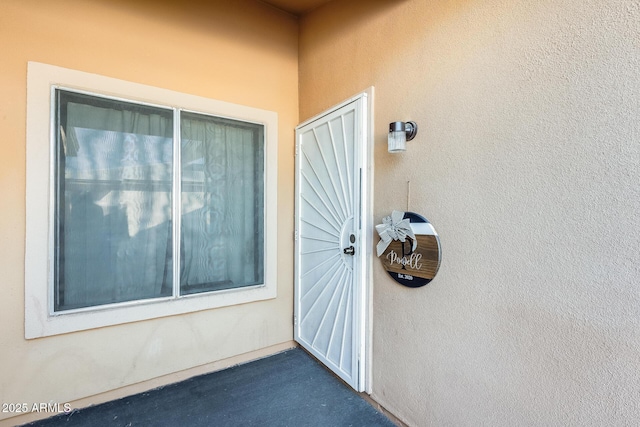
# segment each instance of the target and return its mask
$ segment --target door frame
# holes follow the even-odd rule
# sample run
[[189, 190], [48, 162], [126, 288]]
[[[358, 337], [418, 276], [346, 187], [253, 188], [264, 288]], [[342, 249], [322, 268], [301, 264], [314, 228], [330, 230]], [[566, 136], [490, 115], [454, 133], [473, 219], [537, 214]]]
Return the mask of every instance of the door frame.
[[[359, 121], [357, 134], [360, 138], [361, 144], [356, 143], [354, 149], [358, 154], [358, 166], [360, 177], [360, 245], [356, 261], [358, 272], [356, 283], [357, 287], [360, 291], [358, 296], [357, 311], [354, 315], [354, 320], [357, 324], [358, 339], [358, 376], [357, 391], [363, 391], [371, 395], [372, 389], [372, 267], [373, 241], [373, 162], [374, 87], [372, 86], [363, 91], [331, 107], [319, 114], [297, 125], [295, 129], [295, 197], [294, 224], [295, 234], [294, 263], [294, 319], [298, 312], [298, 298], [295, 291], [299, 278], [299, 268], [297, 258], [297, 253], [299, 245], [298, 236], [299, 205], [298, 200], [300, 192], [299, 172], [300, 168], [298, 131], [303, 127], [326, 116], [343, 107], [356, 101], [363, 102], [362, 114]], [[298, 327], [294, 322], [294, 339], [298, 338], [297, 333]]]

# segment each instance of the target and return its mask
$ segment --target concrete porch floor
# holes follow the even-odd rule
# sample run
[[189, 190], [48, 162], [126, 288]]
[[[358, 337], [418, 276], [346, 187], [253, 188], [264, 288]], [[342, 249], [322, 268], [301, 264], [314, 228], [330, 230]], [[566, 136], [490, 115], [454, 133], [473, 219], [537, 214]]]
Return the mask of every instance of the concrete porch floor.
[[120, 399], [27, 424], [31, 426], [236, 426], [358, 426], [366, 427], [394, 426], [393, 422], [377, 411], [363, 398], [344, 384], [303, 350], [296, 348], [269, 357]]

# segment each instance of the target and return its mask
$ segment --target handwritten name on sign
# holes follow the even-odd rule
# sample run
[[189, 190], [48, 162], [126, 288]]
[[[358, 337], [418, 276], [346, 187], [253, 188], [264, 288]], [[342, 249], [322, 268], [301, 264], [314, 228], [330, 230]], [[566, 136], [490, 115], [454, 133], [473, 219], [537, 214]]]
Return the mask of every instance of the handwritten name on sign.
[[417, 243], [417, 248], [412, 251], [412, 243], [408, 238], [406, 242], [392, 241], [381, 257], [384, 268], [390, 273], [396, 273], [399, 279], [410, 280], [414, 278], [431, 279], [435, 277], [439, 266], [440, 254], [439, 242], [435, 235], [416, 235]]

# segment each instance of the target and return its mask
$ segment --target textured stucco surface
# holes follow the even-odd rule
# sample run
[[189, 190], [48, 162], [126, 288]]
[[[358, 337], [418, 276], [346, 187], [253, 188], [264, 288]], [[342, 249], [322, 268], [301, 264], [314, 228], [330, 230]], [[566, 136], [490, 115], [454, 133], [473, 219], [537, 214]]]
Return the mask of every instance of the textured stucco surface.
[[[464, 426], [635, 425], [640, 421], [640, 117], [640, 2], [636, 0], [484, 0], [333, 1], [300, 20], [300, 119], [306, 119], [371, 85], [375, 86], [375, 153], [374, 216], [377, 223], [394, 209], [407, 209], [407, 181], [411, 182], [410, 210], [426, 215], [440, 233], [444, 259], [438, 276], [426, 288], [406, 289], [391, 281], [375, 259], [373, 274], [373, 398], [410, 425]], [[421, 129], [405, 155], [386, 154], [386, 131], [389, 121], [416, 120]]]
[[[171, 382], [174, 374], [291, 340], [292, 281], [293, 131], [296, 124], [371, 86], [375, 86], [375, 220], [407, 206], [406, 183], [411, 181], [410, 209], [428, 217], [441, 235], [444, 262], [437, 278], [424, 289], [405, 289], [392, 282], [374, 259], [373, 397], [409, 425], [467, 426], [488, 425], [636, 425], [640, 419], [640, 98], [640, 0], [429, 0], [341, 0], [326, 4], [300, 20], [300, 34], [295, 18], [249, 0], [230, 2], [194, 0], [188, 2], [104, 0], [5, 1], [0, 2], [0, 47], [2, 51], [0, 95], [0, 192], [0, 267], [3, 296], [0, 300], [0, 402], [63, 402], [80, 398], [88, 405], [97, 393], [122, 390], [143, 381]], [[32, 60], [270, 110], [279, 113], [279, 287], [277, 300], [28, 341], [23, 338], [26, 62]], [[421, 130], [405, 155], [386, 154], [386, 124], [396, 120], [416, 120]]]
[[[171, 375], [226, 359], [292, 342], [293, 198], [293, 130], [298, 121], [297, 92], [297, 19], [253, 0], [225, 1], [194, 1], [56, 0], [51, 1], [1, 0], [0, 5], [0, 51], [4, 53], [0, 65], [0, 127], [2, 138], [0, 145], [0, 262], [2, 297], [0, 301], [0, 403], [72, 402], [82, 398], [85, 406], [97, 401], [92, 396], [149, 380], [163, 378], [156, 386], [176, 380]], [[267, 301], [32, 340], [24, 340], [25, 145], [27, 61], [35, 61], [277, 112], [279, 123], [278, 298]], [[3, 419], [16, 414], [0, 412], [0, 425]]]

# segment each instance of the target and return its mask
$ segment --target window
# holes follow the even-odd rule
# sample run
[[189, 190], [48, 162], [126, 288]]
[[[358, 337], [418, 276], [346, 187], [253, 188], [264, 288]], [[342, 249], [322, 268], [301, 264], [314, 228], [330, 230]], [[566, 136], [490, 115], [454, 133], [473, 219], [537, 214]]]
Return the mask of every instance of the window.
[[[54, 312], [106, 304], [190, 294], [263, 284], [264, 137], [263, 125], [111, 99], [55, 88], [56, 143], [55, 180]], [[178, 240], [174, 246], [174, 219], [178, 219]], [[174, 122], [179, 125], [178, 140], [173, 140]], [[173, 184], [179, 178], [180, 186]]]
[[[30, 338], [265, 299], [275, 297], [275, 161], [277, 141], [275, 113], [234, 105], [41, 64], [29, 63], [27, 159], [27, 253], [25, 269], [26, 301], [26, 337]], [[84, 81], [87, 86], [77, 87], [76, 81]], [[47, 133], [41, 121], [50, 125]]]

